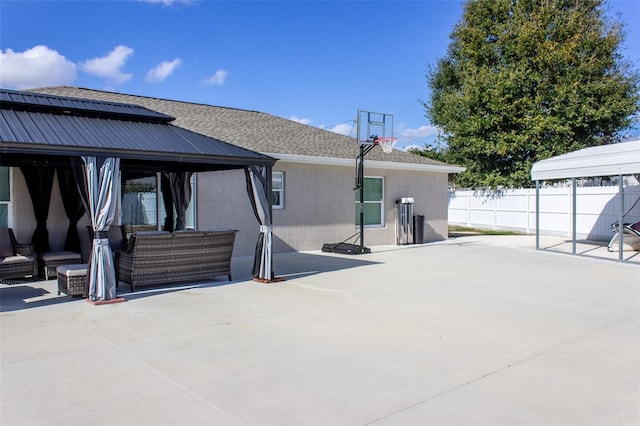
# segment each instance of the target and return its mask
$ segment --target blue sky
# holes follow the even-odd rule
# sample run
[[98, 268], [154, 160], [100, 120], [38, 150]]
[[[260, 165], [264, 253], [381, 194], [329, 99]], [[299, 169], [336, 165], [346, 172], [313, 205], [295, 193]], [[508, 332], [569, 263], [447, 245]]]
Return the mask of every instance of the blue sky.
[[[394, 114], [395, 136], [399, 137], [398, 147], [421, 146], [434, 143], [436, 132], [425, 117], [421, 101], [429, 97], [425, 75], [428, 66], [446, 54], [450, 33], [461, 17], [463, 2], [458, 0], [390, 1], [182, 1], [176, 0], [56, 1], [0, 0], [0, 87], [18, 89], [57, 85], [68, 85], [260, 111], [355, 136], [354, 122], [358, 109]], [[619, 12], [628, 34], [622, 53], [640, 67], [640, 27], [630, 25], [640, 17], [640, 0], [610, 0], [611, 15]]]

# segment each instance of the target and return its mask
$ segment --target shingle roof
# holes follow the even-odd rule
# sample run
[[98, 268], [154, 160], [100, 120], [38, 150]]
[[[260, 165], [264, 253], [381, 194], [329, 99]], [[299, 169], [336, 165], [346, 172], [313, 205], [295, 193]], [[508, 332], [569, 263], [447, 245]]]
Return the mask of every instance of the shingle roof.
[[[31, 89], [34, 92], [126, 103], [136, 104], [176, 118], [172, 124], [252, 150], [264, 153], [347, 159], [355, 159], [359, 153], [359, 148], [355, 139], [332, 132], [261, 112], [133, 95], [66, 86]], [[424, 165], [452, 167], [445, 163], [402, 151], [395, 150], [389, 154], [385, 154], [379, 149], [374, 149], [367, 156], [367, 160]]]

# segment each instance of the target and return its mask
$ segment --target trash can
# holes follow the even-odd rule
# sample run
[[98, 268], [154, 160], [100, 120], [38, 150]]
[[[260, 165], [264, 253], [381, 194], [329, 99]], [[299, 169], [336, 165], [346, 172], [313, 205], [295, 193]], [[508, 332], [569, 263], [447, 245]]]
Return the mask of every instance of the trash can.
[[425, 215], [413, 215], [413, 222], [414, 234], [413, 243], [416, 244], [424, 244], [424, 227]]
[[401, 199], [396, 201], [396, 241], [397, 245], [413, 244], [413, 207], [414, 199], [411, 197], [404, 197]]

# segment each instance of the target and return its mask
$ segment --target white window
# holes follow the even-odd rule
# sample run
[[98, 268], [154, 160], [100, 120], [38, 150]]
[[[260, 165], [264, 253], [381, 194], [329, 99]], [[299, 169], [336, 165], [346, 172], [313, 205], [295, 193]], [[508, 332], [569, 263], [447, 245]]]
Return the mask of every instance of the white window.
[[274, 209], [284, 209], [284, 172], [272, 172], [272, 205]]
[[10, 172], [10, 167], [0, 167], [0, 227], [9, 227], [13, 225], [11, 222], [9, 215], [10, 215], [11, 191]]
[[[384, 226], [384, 179], [381, 177], [364, 177], [364, 225], [366, 226], [377, 227]], [[356, 226], [360, 226], [360, 192], [358, 189], [355, 193], [355, 220]]]
[[[164, 229], [166, 222], [171, 218], [171, 224], [167, 224], [172, 230], [175, 225], [176, 212], [173, 204], [166, 206], [161, 186], [160, 173], [151, 176], [125, 180], [121, 196], [121, 214], [120, 219], [122, 224], [132, 231], [139, 230]], [[195, 214], [196, 195], [195, 186], [195, 173], [191, 178], [191, 184], [192, 190], [190, 203], [185, 215], [186, 229], [196, 229]], [[167, 219], [166, 207], [172, 208], [172, 215]]]

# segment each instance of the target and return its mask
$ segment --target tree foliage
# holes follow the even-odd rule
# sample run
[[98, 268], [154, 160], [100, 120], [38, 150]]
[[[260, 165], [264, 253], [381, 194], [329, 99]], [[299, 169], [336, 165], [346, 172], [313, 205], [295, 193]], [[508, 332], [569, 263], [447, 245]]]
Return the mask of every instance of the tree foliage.
[[424, 104], [427, 115], [433, 124], [442, 128], [448, 145], [445, 153], [446, 161], [466, 166], [468, 170], [457, 177], [457, 183], [463, 186], [530, 186], [530, 167], [536, 161], [585, 147], [615, 142], [617, 135], [631, 124], [632, 117], [640, 111], [640, 74], [622, 56], [620, 49], [623, 38], [623, 28], [619, 22], [605, 19], [602, 0], [469, 0], [465, 5], [463, 17], [453, 30], [447, 54], [427, 74], [431, 95], [429, 102]]

